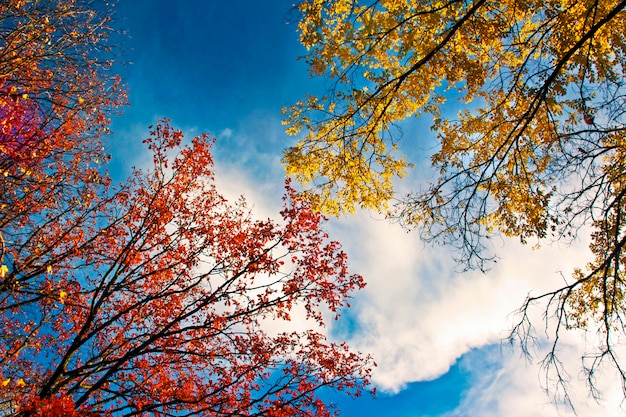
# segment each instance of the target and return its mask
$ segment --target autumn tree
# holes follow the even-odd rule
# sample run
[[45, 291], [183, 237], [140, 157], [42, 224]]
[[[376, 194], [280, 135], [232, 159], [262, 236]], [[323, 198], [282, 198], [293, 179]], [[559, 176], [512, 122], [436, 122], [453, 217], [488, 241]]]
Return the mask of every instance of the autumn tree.
[[103, 0], [6, 0], [0, 6], [0, 96], [14, 100], [28, 100], [38, 104], [37, 109], [44, 122], [62, 124], [70, 115], [82, 112], [90, 116], [93, 123], [98, 124], [105, 114], [102, 110], [118, 100], [116, 76], [107, 73], [113, 62], [117, 48], [109, 43], [113, 31], [110, 27], [112, 4]]
[[[110, 112], [125, 103], [125, 93], [118, 78], [108, 72], [112, 51], [108, 44], [110, 9], [106, 3], [93, 1], [51, 0], [31, 1], [13, 0], [0, 3], [0, 179], [0, 276], [0, 293], [22, 285], [13, 278], [19, 275], [22, 282], [32, 274], [36, 276], [74, 252], [69, 247], [82, 244], [77, 235], [89, 217], [89, 208], [98, 190], [110, 181], [100, 165], [108, 158], [102, 139], [107, 134]], [[31, 288], [32, 293], [46, 294], [46, 290]]]
[[110, 112], [125, 103], [125, 94], [117, 77], [108, 72], [114, 52], [108, 44], [110, 14], [111, 10], [107, 3], [98, 1], [48, 0], [11, 0], [0, 3], [0, 173], [3, 179], [0, 185], [0, 232], [3, 239], [2, 254], [6, 253], [9, 245], [17, 247], [36, 241], [27, 228], [38, 229], [42, 224], [28, 224], [36, 212], [43, 217], [58, 205], [63, 205], [76, 196], [76, 188], [88, 189], [90, 185], [106, 180], [106, 174], [98, 173], [100, 163], [107, 158], [101, 138], [107, 134]]
[[[220, 416], [328, 416], [334, 413], [316, 395], [317, 388], [328, 387], [358, 395], [369, 380], [370, 360], [341, 344], [331, 343], [318, 331], [328, 317], [337, 316], [352, 291], [364, 285], [362, 277], [348, 273], [346, 258], [338, 243], [329, 240], [321, 228], [323, 216], [314, 211], [287, 186], [281, 220], [254, 220], [243, 199], [230, 203], [216, 191], [210, 148], [213, 141], [205, 134], [182, 146], [183, 135], [165, 121], [158, 124], [146, 141], [154, 157], [154, 169], [134, 172], [125, 184], [112, 188], [108, 194], [80, 208], [88, 220], [71, 230], [81, 244], [66, 248], [72, 254], [27, 277], [9, 266], [1, 279], [15, 283], [0, 298], [0, 326], [12, 336], [0, 340], [0, 390], [3, 414], [26, 416], [77, 415], [119, 416], [144, 415], [167, 416], [195, 415]], [[288, 321], [295, 313], [307, 318], [307, 330], [271, 331], [273, 321]], [[48, 294], [33, 293], [29, 288], [47, 288]]]
[[[164, 123], [158, 125], [148, 143], [154, 154], [154, 170], [134, 173], [127, 183], [113, 187], [102, 165], [108, 158], [103, 145], [111, 110], [125, 103], [119, 80], [108, 72], [111, 55], [107, 41], [110, 10], [108, 2], [61, 0], [15, 1], [0, 4], [0, 326], [0, 415], [22, 416], [185, 415], [331, 415], [333, 410], [319, 399], [315, 390], [325, 386], [358, 395], [369, 380], [370, 359], [327, 341], [319, 331], [326, 317], [338, 314], [351, 291], [364, 285], [360, 276], [349, 274], [339, 244], [328, 240], [319, 227], [322, 219], [288, 189], [281, 221], [254, 221], [243, 200], [230, 204], [214, 190], [209, 137], [196, 138], [189, 147], [181, 148], [182, 135]], [[276, 333], [270, 323], [288, 321], [293, 313], [307, 317], [309, 330]]]
[[[325, 97], [310, 96], [285, 110], [288, 132], [299, 137], [296, 145], [287, 149], [283, 157], [287, 172], [304, 186], [304, 195], [314, 206], [332, 215], [352, 212], [358, 207], [375, 209], [398, 220], [408, 228], [419, 228], [424, 238], [455, 246], [463, 266], [484, 268], [493, 255], [488, 240], [497, 233], [535, 243], [548, 239], [569, 240], [584, 226], [591, 227], [593, 262], [577, 267], [566, 285], [550, 293], [528, 299], [522, 311], [539, 300], [547, 302], [547, 314], [557, 322], [553, 340], [558, 341], [560, 333], [571, 327], [598, 332], [598, 344], [583, 363], [593, 385], [594, 372], [605, 361], [615, 366], [626, 381], [626, 367], [615, 351], [623, 337], [625, 316], [624, 281], [626, 139], [625, 134], [626, 2], [617, 0], [601, 1], [456, 0], [436, 1], [404, 0], [304, 0], [297, 6], [301, 16], [298, 28], [312, 75], [333, 80]], [[438, 146], [430, 159], [437, 177], [431, 184], [416, 184], [414, 192], [403, 196], [394, 194], [394, 180], [405, 175], [412, 163], [399, 152], [403, 119], [430, 115]], [[525, 315], [516, 330], [528, 342], [532, 326]], [[464, 105], [460, 113], [451, 115], [449, 98], [458, 98]], [[411, 136], [403, 149], [419, 147], [420, 142]], [[547, 361], [558, 367], [556, 344]]]

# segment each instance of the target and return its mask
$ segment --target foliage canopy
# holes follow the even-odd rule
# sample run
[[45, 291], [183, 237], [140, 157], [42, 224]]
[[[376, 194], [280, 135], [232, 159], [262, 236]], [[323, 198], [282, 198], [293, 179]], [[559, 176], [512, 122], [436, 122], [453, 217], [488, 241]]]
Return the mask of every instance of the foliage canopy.
[[[424, 238], [456, 246], [463, 266], [483, 268], [492, 255], [487, 240], [498, 233], [524, 241], [547, 239], [570, 239], [583, 225], [593, 228], [591, 249], [596, 257], [590, 264], [575, 270], [567, 285], [549, 294], [527, 300], [526, 307], [544, 297], [558, 319], [557, 333], [564, 328], [599, 329], [600, 345], [589, 371], [590, 381], [598, 363], [606, 359], [626, 374], [613, 348], [624, 328], [624, 269], [626, 173], [626, 37], [626, 1], [568, 0], [473, 0], [390, 0], [368, 1], [342, 0], [305, 0], [298, 5], [301, 16], [298, 28], [312, 75], [328, 77], [333, 82], [325, 97], [310, 96], [285, 110], [288, 133], [298, 135], [297, 144], [284, 152], [286, 171], [305, 187], [304, 195], [317, 207], [332, 215], [352, 212], [358, 207], [380, 210], [409, 228], [419, 227]], [[394, 181], [406, 174], [412, 163], [398, 151], [401, 120], [430, 114], [439, 147], [430, 158], [437, 176], [434, 181], [405, 196], [394, 195]], [[452, 116], [446, 103], [453, 96], [466, 104], [461, 112]], [[515, 329], [528, 336], [527, 320]]]

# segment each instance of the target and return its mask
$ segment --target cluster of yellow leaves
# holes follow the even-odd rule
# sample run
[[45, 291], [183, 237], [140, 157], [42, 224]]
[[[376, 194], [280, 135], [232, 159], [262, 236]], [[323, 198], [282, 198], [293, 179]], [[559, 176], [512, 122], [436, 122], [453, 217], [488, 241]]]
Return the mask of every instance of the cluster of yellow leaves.
[[[591, 218], [595, 228], [591, 248], [597, 258], [585, 269], [574, 272], [575, 285], [565, 293], [570, 318], [581, 327], [624, 311], [622, 247], [626, 246], [623, 215], [626, 165], [626, 37], [626, 0], [561, 0], [472, 0], [380, 0], [366, 3], [353, 0], [304, 0], [301, 4], [300, 38], [313, 76], [324, 76], [333, 81], [325, 97], [312, 96], [285, 109], [287, 130], [298, 142], [284, 152], [286, 172], [304, 186], [303, 194], [319, 209], [331, 215], [353, 212], [356, 207], [373, 209], [395, 217], [408, 228], [420, 227], [424, 237], [455, 245], [461, 250], [461, 260], [482, 268], [485, 237], [498, 232], [521, 240], [568, 237]], [[393, 181], [406, 175], [411, 164], [398, 150], [395, 126], [404, 120], [426, 114], [432, 116], [439, 147], [430, 157], [438, 175], [429, 185], [416, 184], [415, 192], [405, 197], [396, 196]], [[458, 114], [451, 114], [445, 103], [453, 97], [466, 105]], [[392, 212], [388, 212], [390, 199], [398, 199]], [[412, 137], [409, 147], [416, 147], [417, 138]]]
[[616, 228], [617, 224], [615, 216], [610, 216], [610, 223], [596, 224], [597, 231], [594, 233], [591, 248], [596, 256], [594, 260], [587, 265], [586, 272], [579, 268], [575, 270], [573, 276], [577, 284], [567, 296], [568, 318], [571, 322], [570, 326], [575, 326], [581, 328], [587, 328], [592, 323], [605, 323], [606, 332], [621, 330], [621, 322], [620, 318], [626, 309], [626, 288], [624, 284], [626, 257], [621, 251], [614, 246], [614, 240], [620, 233]]
[[0, 388], [6, 388], [4, 389], [13, 388], [22, 388], [26, 386], [26, 384], [23, 378], [19, 378], [15, 383], [13, 387], [10, 387], [11, 379], [12, 378], [8, 378], [4, 379], [0, 378]]
[[[393, 128], [399, 121], [429, 113], [436, 119], [433, 125], [442, 146], [431, 158], [442, 174], [427, 191], [411, 197], [399, 210], [403, 221], [410, 226], [441, 222], [451, 216], [445, 205], [452, 204], [470, 222], [490, 225], [510, 236], [545, 236], [555, 218], [548, 212], [563, 161], [563, 148], [574, 149], [579, 145], [567, 144], [567, 134], [581, 130], [589, 112], [609, 111], [594, 93], [603, 87], [605, 96], [615, 92], [626, 61], [626, 45], [623, 35], [626, 19], [623, 1], [534, 0], [474, 1], [381, 0], [367, 5], [345, 0], [310, 0], [299, 5], [303, 17], [299, 25], [301, 43], [307, 48], [312, 75], [324, 75], [335, 80], [326, 97], [310, 97], [284, 110], [288, 134], [299, 136], [297, 144], [287, 149], [284, 158], [287, 173], [304, 185], [306, 194], [319, 208], [332, 215], [353, 211], [356, 206], [386, 211], [388, 201], [394, 196], [393, 179], [404, 176], [411, 165], [397, 150]], [[445, 113], [446, 98], [456, 95], [470, 106], [452, 119]], [[605, 114], [608, 130], [624, 122]], [[460, 219], [452, 219], [445, 227], [450, 234]], [[479, 200], [478, 209], [467, 215], [473, 199]]]
[[626, 170], [626, 136], [620, 132], [605, 135], [602, 139], [603, 148], [612, 150], [603, 155], [604, 164], [601, 178], [595, 181], [606, 183], [608, 189], [602, 196], [606, 201], [606, 208], [599, 219], [593, 222], [594, 231], [590, 247], [595, 257], [584, 269], [576, 269], [573, 275], [576, 284], [567, 300], [569, 311], [569, 318], [579, 327], [586, 327], [591, 323], [602, 323], [608, 331], [622, 330], [621, 320], [626, 308], [626, 253], [623, 249], [626, 245], [626, 235], [624, 226], [626, 222], [626, 181], [624, 177]]
[[[332, 120], [320, 125], [316, 133], [323, 137], [323, 141], [303, 140], [284, 154], [288, 174], [294, 176], [296, 180], [305, 186], [321, 178], [328, 180], [319, 189], [318, 193], [308, 193], [308, 199], [315, 208], [321, 209], [332, 216], [344, 212], [353, 212], [357, 203], [363, 207], [386, 208], [387, 201], [393, 197], [393, 176], [404, 176], [409, 165], [403, 157], [396, 159], [387, 151], [388, 145], [384, 142], [377, 139], [378, 135], [371, 135], [364, 141], [350, 141], [337, 135], [336, 129], [340, 128]], [[318, 107], [319, 111], [324, 111], [323, 107]], [[292, 129], [290, 133], [298, 133]], [[395, 146], [391, 147], [395, 151]]]

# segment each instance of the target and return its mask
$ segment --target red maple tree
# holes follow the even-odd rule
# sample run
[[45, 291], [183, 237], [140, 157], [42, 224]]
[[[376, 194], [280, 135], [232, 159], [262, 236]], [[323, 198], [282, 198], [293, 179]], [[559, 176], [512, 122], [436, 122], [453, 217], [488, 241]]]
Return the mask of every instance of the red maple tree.
[[[10, 0], [0, 3], [0, 267], [0, 297], [19, 291], [30, 293], [30, 298], [21, 301], [20, 308], [44, 298], [54, 297], [51, 283], [37, 288], [29, 283], [55, 265], [68, 261], [84, 243], [84, 230], [93, 219], [95, 196], [108, 186], [109, 180], [101, 165], [107, 158], [102, 139], [108, 133], [109, 115], [112, 110], [125, 104], [126, 96], [118, 78], [108, 72], [110, 64], [108, 43], [110, 11], [101, 1], [45, 0], [34, 1]], [[14, 339], [8, 328], [0, 338]], [[15, 308], [13, 302], [4, 302], [4, 306]]]
[[94, 195], [110, 181], [100, 165], [107, 157], [102, 138], [108, 134], [109, 116], [113, 110], [125, 104], [126, 96], [118, 77], [109, 73], [111, 49], [108, 45], [110, 10], [103, 1], [45, 0], [8, 0], [0, 4], [0, 263], [4, 268], [0, 282], [0, 293], [8, 288], [18, 289], [32, 274], [37, 275], [75, 252], [69, 247], [81, 245], [76, 234], [88, 219], [86, 207], [94, 200]]
[[63, 0], [8, 0], [0, 6], [0, 230], [0, 415], [45, 416], [164, 415], [328, 415], [332, 412], [317, 396], [316, 389], [327, 386], [358, 395], [369, 380], [370, 359], [350, 351], [346, 345], [329, 343], [318, 331], [269, 332], [264, 324], [271, 320], [289, 320], [294, 311], [304, 310], [314, 329], [324, 324], [324, 311], [338, 313], [351, 291], [364, 285], [361, 277], [349, 274], [339, 243], [329, 241], [320, 227], [323, 218], [309, 209], [287, 185], [282, 221], [253, 220], [243, 200], [229, 203], [215, 190], [210, 149], [212, 141], [206, 136], [197, 137], [189, 146], [181, 146], [182, 134], [163, 121], [147, 141], [154, 155], [154, 169], [148, 172], [135, 171], [128, 182], [114, 187], [101, 165], [107, 160], [102, 138], [107, 135], [110, 111], [125, 104], [125, 93], [118, 78], [108, 74], [109, 11], [107, 2]]
[[[180, 145], [184, 135], [162, 120], [146, 141], [154, 156], [154, 170], [134, 172], [125, 184], [110, 189], [100, 183], [97, 195], [70, 209], [80, 212], [82, 220], [60, 227], [70, 233], [47, 259], [58, 259], [23, 279], [21, 271], [9, 270], [5, 278], [12, 276], [14, 287], [4, 286], [0, 302], [0, 327], [9, 330], [10, 338], [0, 338], [1, 407], [21, 416], [103, 415], [327, 416], [333, 413], [316, 395], [319, 387], [332, 387], [358, 396], [369, 381], [371, 359], [349, 349], [347, 345], [331, 343], [316, 329], [324, 325], [325, 313], [338, 314], [352, 291], [365, 285], [360, 276], [348, 273], [346, 257], [338, 242], [330, 241], [321, 228], [324, 218], [309, 208], [287, 184], [281, 220], [254, 220], [244, 201], [228, 202], [215, 188], [211, 155], [212, 140], [205, 135], [194, 138], [190, 145]], [[303, 331], [271, 332], [264, 323], [274, 320], [289, 320], [296, 310], [305, 312], [311, 328]]]

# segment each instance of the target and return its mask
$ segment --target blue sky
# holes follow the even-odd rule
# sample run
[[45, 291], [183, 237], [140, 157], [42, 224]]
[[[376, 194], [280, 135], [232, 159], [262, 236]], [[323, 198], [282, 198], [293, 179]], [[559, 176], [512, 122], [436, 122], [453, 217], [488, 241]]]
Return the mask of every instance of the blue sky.
[[[553, 416], [558, 414], [542, 389], [542, 375], [536, 359], [526, 361], [519, 351], [501, 343], [516, 316], [511, 315], [528, 293], [546, 291], [562, 282], [560, 272], [569, 276], [573, 262], [589, 257], [584, 240], [567, 247], [551, 246], [535, 251], [504, 239], [496, 245], [502, 260], [486, 276], [477, 272], [458, 274], [448, 249], [423, 245], [415, 234], [408, 234], [374, 214], [361, 212], [354, 216], [331, 221], [327, 227], [332, 238], [341, 241], [348, 253], [353, 271], [363, 274], [369, 285], [353, 299], [353, 308], [328, 330], [330, 338], [347, 339], [353, 347], [373, 354], [378, 365], [373, 378], [380, 394], [375, 400], [368, 396], [353, 400], [326, 392], [325, 397], [338, 405], [345, 417], [396, 416], [400, 417]], [[116, 68], [129, 87], [130, 107], [114, 121], [111, 148], [114, 158], [111, 165], [112, 174], [123, 177], [131, 166], [145, 163], [141, 141], [157, 118], [166, 117], [189, 135], [206, 132], [218, 138], [214, 153], [218, 183], [226, 196], [245, 195], [260, 216], [276, 214], [282, 192], [283, 172], [280, 162], [282, 149], [294, 142], [282, 130], [280, 108], [301, 99], [305, 94], [323, 92], [324, 80], [310, 80], [305, 63], [296, 59], [304, 53], [298, 42], [292, 6], [294, 0], [120, 0], [115, 12], [115, 25], [129, 34], [121, 60], [129, 62]], [[588, 400], [585, 386], [577, 381], [581, 335], [571, 334], [564, 337], [562, 355], [567, 365], [571, 361], [572, 388], [579, 415], [619, 415], [620, 388], [612, 378], [601, 379], [606, 395], [602, 405]], [[412, 123], [402, 142], [406, 149], [429, 149], [429, 133], [422, 123]], [[429, 170], [419, 165], [414, 173], [398, 186], [413, 189]], [[558, 415], [573, 415], [569, 409], [559, 408]], [[532, 312], [540, 324], [542, 309]]]

